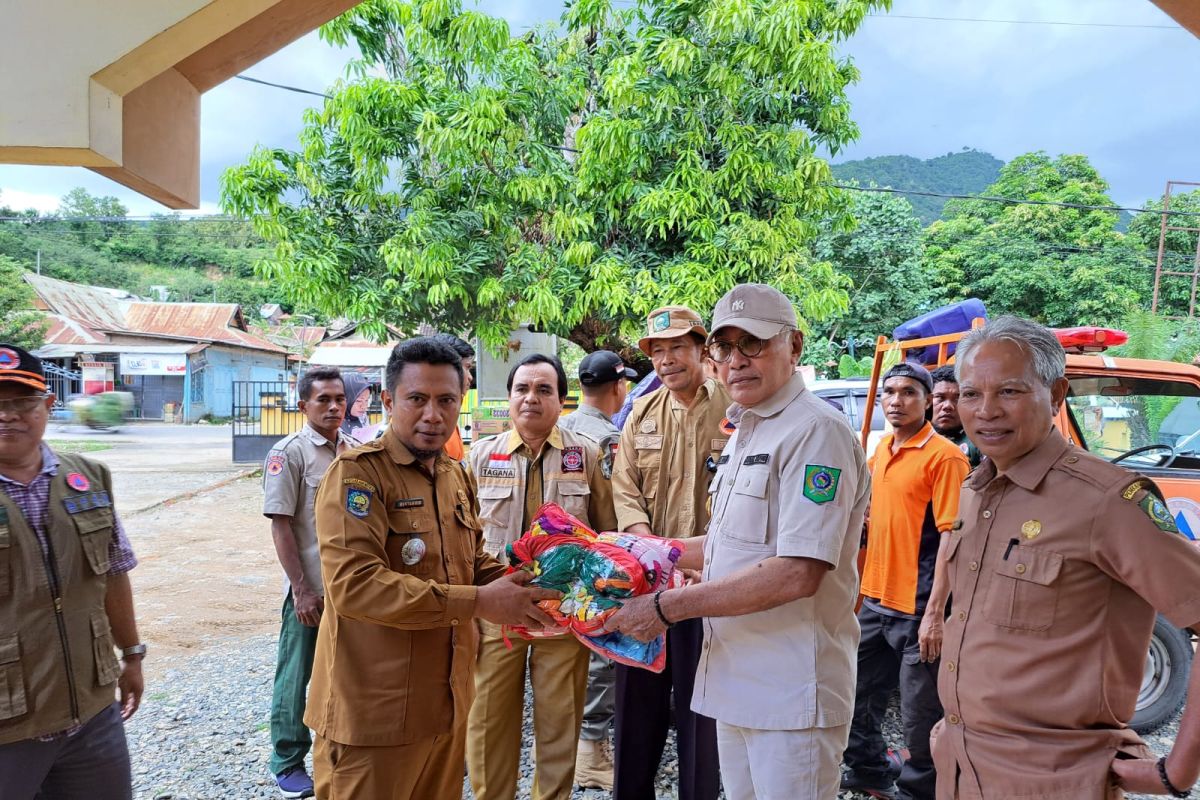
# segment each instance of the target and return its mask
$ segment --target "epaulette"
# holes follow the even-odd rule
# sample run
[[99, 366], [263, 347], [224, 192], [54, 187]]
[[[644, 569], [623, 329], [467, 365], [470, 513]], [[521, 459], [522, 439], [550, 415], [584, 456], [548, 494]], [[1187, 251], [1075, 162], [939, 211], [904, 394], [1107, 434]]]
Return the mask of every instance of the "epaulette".
[[1107, 461], [1080, 448], [1071, 447], [1051, 468], [1070, 474], [1106, 493], [1129, 482], [1129, 471], [1124, 468]]
[[345, 451], [338, 456], [342, 460], [354, 461], [363, 456], [383, 451], [385, 448], [380, 438], [368, 441], [350, 450]]

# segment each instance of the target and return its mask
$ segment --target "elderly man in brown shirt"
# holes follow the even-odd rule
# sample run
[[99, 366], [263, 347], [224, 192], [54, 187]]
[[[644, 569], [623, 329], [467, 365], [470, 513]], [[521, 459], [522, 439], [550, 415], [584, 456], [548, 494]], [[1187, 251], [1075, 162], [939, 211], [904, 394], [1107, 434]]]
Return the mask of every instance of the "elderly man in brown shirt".
[[[1123, 797], [1123, 791], [1181, 796], [1200, 774], [1200, 704], [1188, 703], [1171, 756], [1157, 761], [1127, 723], [1133, 714], [1156, 611], [1180, 627], [1200, 624], [1200, 554], [1176, 530], [1154, 484], [1066, 442], [1051, 423], [1068, 392], [1063, 351], [1051, 331], [1025, 320], [1002, 316], [958, 344], [959, 412], [968, 435], [987, 458], [965, 481], [960, 505], [961, 525], [951, 533], [946, 553], [953, 605], [945, 629], [938, 689], [946, 714], [934, 732], [938, 800], [1013, 798], [1048, 800], [1097, 800]], [[1200, 670], [1194, 670], [1189, 694], [1197, 694]]]
[[553, 621], [534, 604], [558, 594], [520, 585], [531, 578], [526, 572], [504, 578], [505, 567], [484, 549], [473, 481], [462, 466], [442, 452], [457, 419], [463, 388], [462, 364], [454, 350], [427, 337], [404, 341], [393, 350], [386, 369], [383, 403], [390, 420], [381, 438], [338, 456], [324, 476], [316, 498], [316, 518], [325, 596], [305, 721], [316, 733], [313, 755], [316, 796], [324, 800], [448, 800], [461, 797], [467, 717], [474, 695], [473, 673], [479, 648], [475, 617], [499, 624], [552, 625]]

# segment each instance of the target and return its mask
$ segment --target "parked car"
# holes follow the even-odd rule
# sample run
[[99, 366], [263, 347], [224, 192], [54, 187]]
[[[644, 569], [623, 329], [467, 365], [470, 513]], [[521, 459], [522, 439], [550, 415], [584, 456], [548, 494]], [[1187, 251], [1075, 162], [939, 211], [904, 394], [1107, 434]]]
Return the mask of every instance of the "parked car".
[[[870, 383], [868, 377], [846, 379], [813, 381], [808, 387], [813, 393], [835, 405], [843, 414], [853, 430], [858, 431], [862, 428]], [[867, 448], [868, 456], [872, 453], [879, 440], [884, 436], [886, 423], [881, 407], [881, 399], [877, 396], [875, 400], [876, 413], [871, 415], [871, 425]]]

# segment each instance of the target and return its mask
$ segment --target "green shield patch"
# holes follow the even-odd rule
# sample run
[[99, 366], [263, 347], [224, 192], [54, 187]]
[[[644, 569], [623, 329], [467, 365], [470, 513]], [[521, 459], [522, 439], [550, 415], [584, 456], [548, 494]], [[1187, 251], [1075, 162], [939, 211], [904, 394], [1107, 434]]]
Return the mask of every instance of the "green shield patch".
[[820, 465], [805, 465], [803, 495], [815, 503], [822, 504], [835, 499], [840, 479], [841, 469]]

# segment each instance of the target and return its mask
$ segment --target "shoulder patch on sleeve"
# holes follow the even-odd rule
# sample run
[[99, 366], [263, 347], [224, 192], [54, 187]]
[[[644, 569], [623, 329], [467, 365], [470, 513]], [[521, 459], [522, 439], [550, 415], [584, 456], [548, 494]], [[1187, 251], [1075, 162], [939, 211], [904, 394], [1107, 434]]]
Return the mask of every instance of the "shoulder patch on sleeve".
[[1172, 533], [1180, 533], [1174, 519], [1166, 505], [1153, 494], [1148, 492], [1141, 499], [1138, 504], [1156, 526], [1161, 530]]
[[835, 499], [840, 479], [841, 469], [822, 465], [810, 464], [805, 466], [803, 492], [804, 497], [818, 504], [829, 502]]
[[345, 504], [348, 513], [358, 518], [366, 518], [369, 514], [373, 493], [367, 489], [352, 485], [346, 487], [346, 495]]
[[285, 467], [287, 457], [285, 451], [272, 451], [267, 457], [265, 465], [265, 471], [267, 475], [272, 476], [280, 475]]

